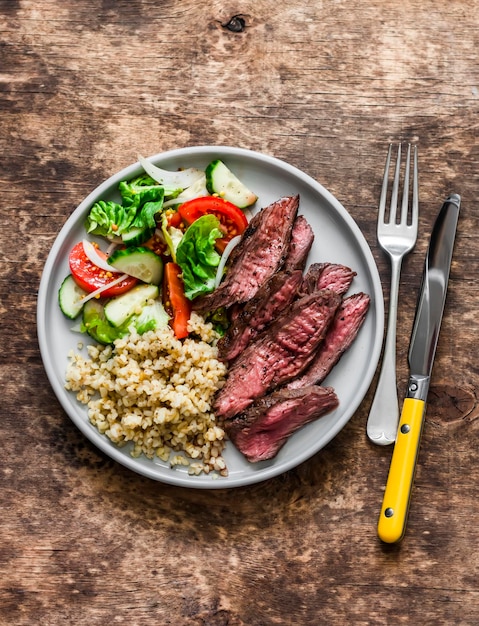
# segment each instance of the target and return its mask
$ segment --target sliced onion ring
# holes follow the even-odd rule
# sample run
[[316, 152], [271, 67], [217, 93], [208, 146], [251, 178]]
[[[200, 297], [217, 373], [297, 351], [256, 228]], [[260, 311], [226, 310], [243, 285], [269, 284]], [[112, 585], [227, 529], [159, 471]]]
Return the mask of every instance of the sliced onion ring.
[[242, 236], [236, 236], [231, 239], [226, 246], [223, 252], [220, 262], [218, 266], [216, 275], [215, 280], [215, 289], [218, 287], [222, 279], [225, 266], [230, 255], [234, 248], [238, 245], [241, 240]]
[[120, 273], [110, 265], [106, 259], [102, 258], [93, 244], [85, 238], [82, 242], [85, 254], [90, 261], [95, 265], [101, 269], [105, 271], [114, 273], [116, 274]]
[[130, 277], [126, 274], [121, 274], [119, 277], [89, 293], [81, 299], [81, 302], [84, 303], [91, 299], [101, 295], [105, 291], [114, 286], [115, 286]]
[[206, 187], [206, 177], [204, 173], [194, 182], [194, 183], [184, 190], [176, 197], [166, 201], [163, 203], [163, 207], [166, 208], [178, 205], [182, 203], [196, 198], [210, 195]]
[[191, 168], [178, 171], [169, 171], [159, 168], [140, 155], [138, 155], [139, 161], [146, 173], [157, 182], [164, 185], [169, 185], [184, 189], [189, 187], [205, 174], [197, 168]]

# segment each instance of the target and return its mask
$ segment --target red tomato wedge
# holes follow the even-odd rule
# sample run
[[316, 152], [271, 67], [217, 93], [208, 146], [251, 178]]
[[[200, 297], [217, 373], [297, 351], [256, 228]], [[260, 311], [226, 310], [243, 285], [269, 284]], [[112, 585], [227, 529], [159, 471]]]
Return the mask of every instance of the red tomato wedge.
[[163, 302], [165, 309], [171, 318], [170, 323], [177, 339], [187, 338], [188, 334], [187, 324], [190, 317], [192, 308], [191, 302], [185, 297], [183, 281], [181, 275], [181, 269], [175, 262], [168, 262], [164, 268], [164, 277], [162, 294]]
[[170, 213], [167, 212], [167, 221], [168, 227], [171, 227], [180, 228], [183, 219], [181, 215], [178, 211], [173, 211]]
[[[89, 260], [84, 251], [83, 243], [79, 242], [72, 249], [69, 256], [69, 265], [73, 278], [80, 288], [89, 293], [107, 285], [120, 275], [118, 272], [107, 272], [95, 265]], [[101, 297], [112, 297], [123, 293], [131, 289], [138, 281], [135, 277], [127, 277], [118, 284], [111, 287], [101, 293]], [[98, 254], [106, 259], [108, 256], [98, 249]]]
[[216, 240], [216, 247], [222, 252], [228, 243], [232, 238], [242, 234], [246, 228], [248, 224], [247, 218], [240, 208], [218, 196], [204, 196], [186, 202], [180, 205], [179, 212], [182, 218], [189, 224], [206, 214], [213, 214], [220, 220], [220, 228], [225, 234], [224, 238]]

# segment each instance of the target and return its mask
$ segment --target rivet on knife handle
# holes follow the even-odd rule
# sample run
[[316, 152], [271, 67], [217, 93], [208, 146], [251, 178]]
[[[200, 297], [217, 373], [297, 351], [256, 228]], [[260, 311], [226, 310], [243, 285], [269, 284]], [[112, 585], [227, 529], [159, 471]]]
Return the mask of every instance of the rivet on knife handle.
[[411, 494], [424, 419], [426, 405], [423, 400], [405, 398], [394, 448], [380, 515], [378, 525], [378, 535], [381, 540], [387, 543], [395, 543], [401, 540], [405, 532]]

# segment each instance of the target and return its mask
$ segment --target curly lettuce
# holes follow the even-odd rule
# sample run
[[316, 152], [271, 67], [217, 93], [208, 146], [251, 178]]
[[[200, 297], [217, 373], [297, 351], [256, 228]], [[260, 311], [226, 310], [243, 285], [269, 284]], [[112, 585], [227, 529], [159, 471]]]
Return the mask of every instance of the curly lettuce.
[[220, 221], [213, 215], [204, 215], [192, 223], [187, 230], [176, 249], [176, 261], [182, 271], [186, 297], [191, 300], [200, 295], [212, 292], [215, 287], [216, 272], [222, 258], [215, 248], [216, 240], [223, 237], [224, 233], [219, 229]]
[[135, 206], [125, 207], [112, 201], [106, 201], [100, 200], [93, 205], [85, 221], [85, 226], [87, 233], [103, 236], [110, 238], [128, 231], [132, 224], [137, 214], [137, 210]]
[[[92, 207], [86, 219], [85, 226], [88, 233], [103, 236], [111, 239], [116, 236], [121, 236], [132, 229], [153, 230], [156, 226], [155, 216], [163, 210], [163, 203], [166, 191], [165, 187], [157, 184], [148, 176], [141, 176], [129, 181], [123, 181], [119, 183], [119, 189], [122, 199], [121, 204], [113, 201], [97, 201]], [[168, 194], [178, 194], [181, 190], [175, 189], [168, 189]]]
[[147, 202], [153, 202], [162, 201], [164, 197], [173, 198], [179, 195], [181, 188], [169, 187], [157, 183], [149, 176], [142, 175], [128, 181], [124, 181], [120, 182], [118, 187], [122, 200], [122, 205], [126, 207], [133, 205], [139, 207], [143, 205]]

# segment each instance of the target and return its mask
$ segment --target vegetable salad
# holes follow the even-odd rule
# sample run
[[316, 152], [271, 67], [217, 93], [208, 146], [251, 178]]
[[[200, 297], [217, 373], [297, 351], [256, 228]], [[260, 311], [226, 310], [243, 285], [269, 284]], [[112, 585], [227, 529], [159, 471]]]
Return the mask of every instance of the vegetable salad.
[[[257, 198], [220, 159], [213, 160], [205, 170], [191, 168], [174, 172], [161, 169], [139, 156], [144, 173], [132, 179], [119, 183], [120, 202], [100, 200], [93, 204], [85, 221], [85, 238], [74, 246], [69, 254], [70, 274], [64, 279], [58, 294], [60, 308], [67, 318], [80, 321], [79, 330], [88, 333], [97, 343], [108, 344], [128, 334], [132, 326], [141, 334], [169, 323], [178, 339], [188, 336], [188, 324], [194, 298], [213, 292], [224, 275], [227, 259], [249, 223], [244, 210], [256, 203]], [[217, 311], [210, 317], [218, 329], [226, 320], [225, 312]]]

